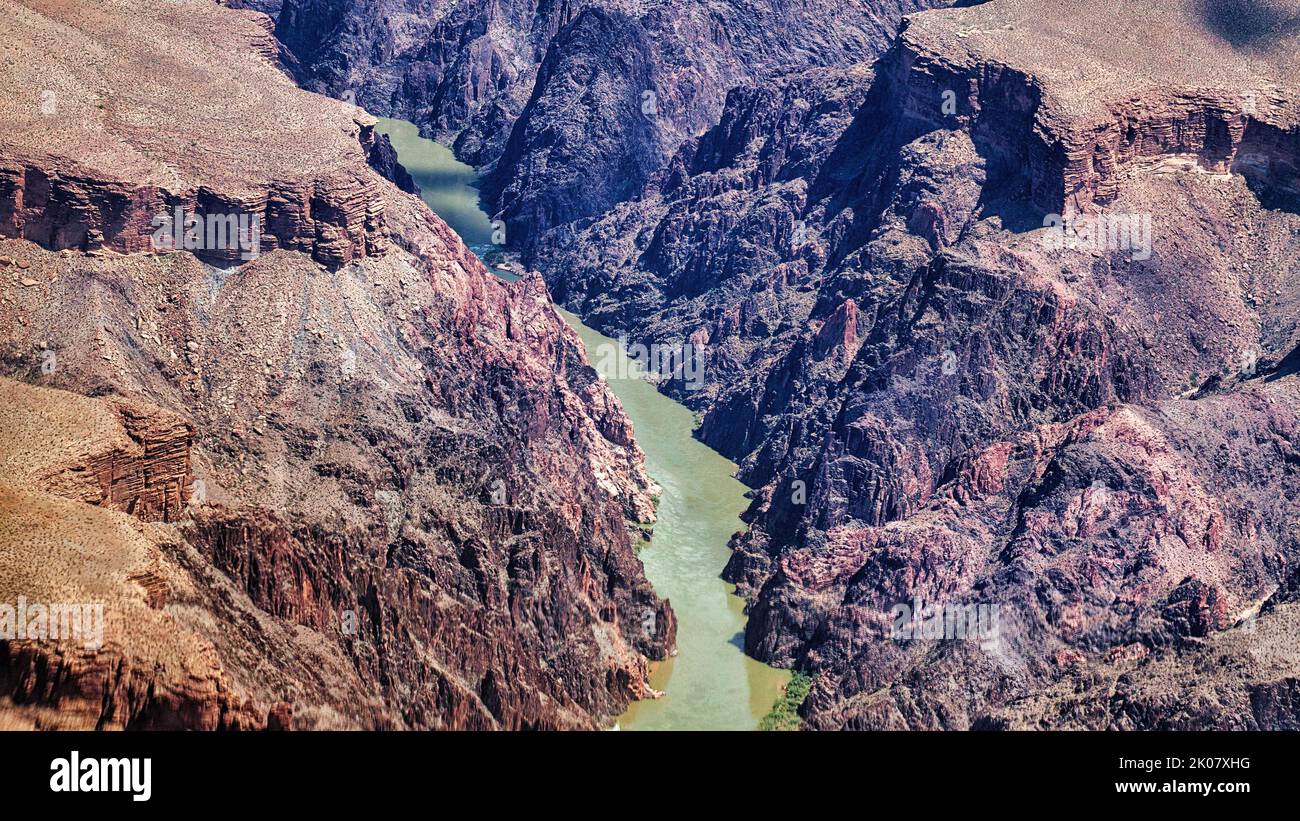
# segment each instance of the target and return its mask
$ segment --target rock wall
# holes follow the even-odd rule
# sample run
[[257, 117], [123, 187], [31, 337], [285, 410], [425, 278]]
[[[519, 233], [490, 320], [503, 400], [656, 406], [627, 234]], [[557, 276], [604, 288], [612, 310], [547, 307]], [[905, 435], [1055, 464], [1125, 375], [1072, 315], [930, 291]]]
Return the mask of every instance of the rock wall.
[[[233, 262], [279, 248], [304, 252], [322, 264], [335, 268], [356, 259], [383, 253], [388, 243], [378, 183], [372, 179], [342, 175], [331, 179], [289, 183], [250, 197], [203, 189], [177, 193], [153, 187], [135, 188], [121, 182], [99, 179], [60, 167], [24, 166], [0, 169], [0, 236], [25, 238], [54, 250], [93, 251], [103, 249], [124, 253], [174, 250], [178, 233], [184, 248], [188, 220], [197, 215], [200, 226], [219, 226], [211, 234], [203, 227], [194, 234], [198, 252], [211, 260]], [[179, 233], [172, 229], [177, 211], [183, 214]], [[230, 214], [247, 221], [228, 223]]]
[[[1125, 177], [1139, 168], [1177, 157], [1193, 160], [1208, 173], [1226, 173], [1235, 169], [1257, 184], [1271, 179], [1280, 190], [1295, 189], [1295, 148], [1300, 129], [1293, 103], [1264, 77], [1229, 87], [1120, 88], [1098, 92], [1085, 108], [1074, 100], [1062, 100], [1038, 75], [998, 61], [996, 46], [985, 51], [966, 40], [954, 47], [945, 19], [916, 18], [918, 26], [904, 26], [895, 51], [882, 66], [883, 96], [902, 110], [903, 141], [934, 129], [958, 127], [968, 131], [990, 166], [993, 184], [1022, 194], [1045, 214], [1087, 211], [1113, 203]], [[1255, 134], [1239, 162], [1248, 130]], [[1271, 148], [1254, 148], [1257, 139]]]
[[[538, 276], [510, 285], [496, 279], [441, 220], [367, 166], [381, 149], [356, 109], [296, 90], [262, 49], [260, 16], [196, 1], [179, 7], [104, 0], [72, 9], [37, 2], [8, 4], [7, 17], [33, 30], [68, 29], [69, 47], [31, 52], [26, 72], [97, 90], [102, 108], [57, 88], [53, 99], [74, 132], [90, 119], [101, 131], [43, 136], [17, 128], [0, 140], [0, 161], [61, 193], [36, 205], [25, 186], [11, 190], [16, 238], [0, 240], [0, 361], [8, 391], [42, 413], [7, 414], [0, 429], [8, 504], [0, 505], [0, 601], [103, 602], [105, 644], [45, 640], [0, 642], [0, 721], [19, 727], [590, 729], [607, 725], [648, 690], [648, 663], [674, 651], [672, 609], [652, 591], [633, 549], [632, 532], [653, 521], [653, 486], [619, 403], [588, 365], [576, 335], [554, 311]], [[273, 247], [246, 263], [215, 268], [189, 253], [139, 254], [128, 240], [158, 191], [200, 204], [264, 206]], [[40, 86], [21, 82], [10, 119], [26, 122], [40, 115]], [[153, 70], [104, 75], [87, 52]], [[264, 110], [276, 110], [278, 129], [258, 134], [245, 126]]]
[[505, 222], [510, 246], [530, 252], [548, 229], [598, 214], [631, 195], [669, 158], [681, 143], [715, 124], [728, 90], [808, 66], [840, 66], [873, 58], [886, 49], [904, 13], [948, 3], [926, 1], [781, 4], [771, 2], [649, 7], [624, 0], [554, 4], [525, 0], [479, 5], [437, 3], [430, 9], [401, 0], [363, 6], [316, 0], [291, 0], [282, 7], [276, 34], [300, 60], [302, 85], [336, 96], [350, 91], [369, 110], [410, 119], [428, 134], [454, 143], [457, 156], [486, 172], [484, 195]]
[[[1115, 8], [999, 2], [911, 16], [895, 48], [869, 72], [810, 70], [730, 94], [718, 126], [686, 144], [637, 194], [593, 221], [550, 232], [534, 256], [557, 296], [604, 332], [648, 341], [707, 338], [710, 356], [703, 390], [663, 386], [704, 414], [699, 437], [738, 461], [755, 497], [726, 573], [751, 600], [746, 649], [761, 659], [802, 668], [816, 679], [802, 712], [809, 727], [878, 729], [1290, 727], [1287, 691], [1300, 663], [1288, 647], [1292, 509], [1284, 489], [1295, 480], [1286, 449], [1296, 348], [1293, 180], [1295, 119], [1285, 95], [1288, 41], [1248, 56], [1219, 38], [1191, 4], [1123, 10], [1116, 37], [1097, 38], [1095, 24]], [[1005, 618], [996, 641], [898, 639], [892, 608], [916, 602], [999, 607]], [[1045, 242], [1045, 214], [1148, 215], [1152, 247], [1057, 248]], [[1210, 675], [1201, 664], [1218, 651], [1231, 659]], [[1155, 33], [1178, 44], [1162, 50], [1143, 40]]]
[[[215, 6], [200, 9], [170, 8], [140, 20], [135, 35], [100, 25], [107, 16], [130, 13], [121, 3], [104, 2], [90, 10], [86, 20], [63, 31], [57, 69], [43, 45], [14, 39], [15, 97], [10, 104], [11, 122], [0, 141], [0, 236], [27, 239], [54, 250], [135, 252], [189, 249], [213, 261], [238, 262], [275, 249], [302, 251], [329, 268], [384, 252], [390, 243], [384, 209], [383, 183], [365, 168], [367, 160], [411, 189], [374, 133], [374, 119], [352, 105], [321, 103], [294, 88], [277, 55], [278, 46], [264, 14]], [[120, 83], [121, 77], [141, 77], [132, 37], [162, 42], [179, 33], [194, 34], [186, 65], [169, 60], [145, 75], [161, 77], [155, 85]], [[13, 3], [14, 26], [46, 31], [58, 10]], [[250, 76], [266, 85], [259, 94], [242, 94]], [[196, 219], [203, 220], [189, 239], [182, 229]], [[176, 102], [159, 98], [165, 88], [182, 96]], [[224, 39], [209, 34], [214, 26], [226, 29]]]
[[[178, 517], [190, 497], [190, 452], [195, 429], [183, 418], [151, 405], [120, 399], [101, 401], [64, 396], [57, 399], [7, 380], [0, 383], [4, 409], [0, 414], [6, 436], [0, 443], [0, 462], [8, 479], [51, 493], [124, 512], [145, 521], [169, 521]], [[45, 348], [39, 358], [44, 369], [57, 368], [57, 355]]]

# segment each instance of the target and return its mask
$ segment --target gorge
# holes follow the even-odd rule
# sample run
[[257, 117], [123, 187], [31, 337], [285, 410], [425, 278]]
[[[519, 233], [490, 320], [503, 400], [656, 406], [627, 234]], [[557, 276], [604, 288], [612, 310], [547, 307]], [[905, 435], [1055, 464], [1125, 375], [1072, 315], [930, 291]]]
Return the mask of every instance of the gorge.
[[[737, 639], [744, 631], [743, 602], [719, 576], [729, 556], [728, 539], [744, 525], [738, 517], [745, 507], [744, 487], [731, 476], [736, 467], [691, 437], [694, 420], [689, 410], [673, 402], [642, 377], [642, 363], [628, 360], [618, 341], [600, 335], [571, 314], [561, 312], [581, 338], [588, 356], [620, 401], [632, 423], [636, 440], [645, 453], [647, 473], [660, 487], [652, 539], [639, 550], [650, 582], [672, 605], [677, 619], [677, 653], [660, 664], [648, 681], [663, 697], [635, 702], [618, 722], [619, 729], [753, 730], [775, 701], [788, 675], [745, 656]], [[418, 136], [412, 123], [382, 119], [378, 129], [389, 137], [399, 159], [419, 185], [423, 199], [475, 250], [491, 253], [491, 219], [478, 208], [479, 194], [472, 168], [455, 160], [448, 148]], [[613, 354], [628, 363], [622, 368], [612, 366]]]
[[[502, 283], [426, 205], [377, 174], [375, 120], [357, 108], [301, 91], [283, 71], [264, 16], [196, 0], [162, 6], [131, 0], [4, 2], [5, 19], [34, 37], [4, 36], [12, 82], [0, 146], [0, 346], [5, 401], [0, 407], [0, 601], [103, 603], [104, 646], [90, 649], [73, 640], [0, 639], [0, 724], [25, 729], [590, 729], [609, 726], [634, 698], [650, 694], [647, 661], [666, 658], [676, 646], [673, 612], [647, 582], [632, 539], [654, 515], [651, 483], [619, 402], [587, 364], [577, 337], [557, 316], [538, 278]], [[252, 212], [267, 223], [268, 246], [251, 263], [149, 246], [149, 212], [179, 204], [198, 213]]]
[[[1, 0], [6, 79], [0, 166], [0, 601], [103, 602], [104, 645], [0, 636], [0, 727], [71, 729], [750, 729], [775, 724], [809, 730], [1300, 729], [1300, 87], [1300, 0], [1120, 2], [1105, 0], [492, 0], [174, 0]], [[197, 241], [178, 250], [152, 241], [158, 213], [260, 225], [260, 253]], [[697, 371], [645, 377], [621, 344], [706, 351]], [[922, 630], [895, 618], [899, 609], [957, 615]], [[981, 615], [974, 637], [956, 621]]]
[[[485, 195], [526, 267], [541, 271], [553, 296], [597, 329], [648, 344], [705, 339], [712, 354], [703, 391], [669, 381], [660, 387], [701, 414], [698, 437], [736, 462], [753, 498], [726, 575], [751, 602], [744, 646], [754, 656], [803, 671], [814, 683], [799, 711], [805, 728], [1280, 728], [1296, 726], [1294, 633], [1293, 430], [1296, 270], [1295, 3], [1236, 4], [1230, 16], [1196, 0], [1160, 5], [994, 1], [926, 11], [878, 2], [837, 28], [810, 3], [790, 29], [801, 48], [773, 58], [766, 35], [692, 37], [693, 11], [670, 27], [687, 41], [725, 41], [703, 57], [667, 48], [670, 11], [592, 2], [557, 20], [525, 3], [466, 38], [407, 28], [412, 40], [378, 56], [350, 34], [380, 23], [346, 3], [297, 55], [303, 82], [336, 93], [350, 87], [374, 109], [399, 111], [486, 173]], [[996, 645], [890, 641], [890, 609], [912, 599], [1002, 608]], [[1139, 215], [1153, 224], [1152, 253], [1144, 260], [1115, 247], [1081, 254], [1043, 240], [1051, 215]], [[766, 3], [748, 14], [725, 3], [713, 9], [728, 32], [771, 24]], [[896, 35], [837, 38], [869, 20], [912, 12]], [[656, 93], [653, 118], [638, 106], [645, 89]], [[521, 51], [507, 29], [537, 37]]]

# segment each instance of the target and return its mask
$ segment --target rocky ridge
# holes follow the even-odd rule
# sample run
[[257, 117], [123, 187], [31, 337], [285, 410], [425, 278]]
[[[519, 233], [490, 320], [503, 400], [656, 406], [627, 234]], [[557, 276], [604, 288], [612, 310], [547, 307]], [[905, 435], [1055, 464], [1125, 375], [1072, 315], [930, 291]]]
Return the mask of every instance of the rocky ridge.
[[[894, 43], [890, 23], [855, 58], [840, 46], [768, 60], [765, 33], [741, 27], [726, 43], [745, 52], [719, 72], [688, 61], [670, 73], [655, 13], [607, 3], [527, 29], [529, 40], [479, 22], [426, 34], [411, 16], [375, 17], [335, 2], [321, 26], [282, 14], [277, 30], [286, 42], [307, 31], [308, 48], [289, 46], [330, 89], [354, 82], [491, 172], [486, 190], [530, 266], [541, 269], [556, 297], [604, 332], [648, 342], [708, 345], [705, 385], [668, 380], [662, 387], [704, 414], [699, 436], [739, 463], [755, 497], [728, 573], [753, 600], [746, 647], [761, 659], [800, 666], [816, 678], [803, 712], [808, 727], [1259, 727], [1294, 727], [1292, 464], [1296, 211], [1295, 2], [1171, 2], [1154, 6], [996, 1], [912, 15]], [[1006, 617], [996, 642], [893, 641], [891, 607], [926, 596], [934, 603], [997, 604]], [[1149, 246], [1066, 248], [1046, 242], [1045, 216], [1150, 219]], [[831, 18], [842, 32], [890, 17], [875, 3]], [[699, 43], [720, 41], [688, 14], [675, 25]], [[650, 89], [661, 114], [647, 122], [636, 93]], [[423, 47], [428, 64], [406, 58], [407, 42]], [[399, 44], [372, 60], [377, 42]]]
[[[0, 250], [0, 357], [12, 406], [1, 429], [5, 597], [105, 604], [105, 646], [93, 651], [75, 642], [0, 640], [0, 710], [8, 727], [283, 727], [591, 728], [604, 725], [634, 698], [648, 695], [647, 662], [673, 651], [674, 617], [645, 580], [629, 531], [653, 519], [653, 487], [618, 402], [586, 363], [578, 339], [555, 312], [538, 277], [504, 285], [416, 198], [403, 194], [368, 167], [367, 118], [357, 109], [299, 92], [265, 51], [265, 17], [199, 2], [158, 7], [127, 0], [65, 6], [37, 1], [7, 4], [6, 56], [28, 48], [8, 121], [57, 118], [43, 135], [12, 128], [0, 140], [0, 161], [29, 183], [11, 190]], [[264, 252], [244, 264], [214, 266], [187, 252], [149, 253], [137, 231], [152, 209], [174, 201], [262, 212], [269, 227]], [[67, 32], [69, 48], [30, 49], [19, 25]], [[57, 542], [65, 572], [46, 574], [38, 557]], [[131, 71], [100, 73], [104, 58]]]
[[[700, 437], [738, 462], [755, 498], [727, 574], [752, 599], [745, 647], [762, 660], [801, 667], [816, 679], [802, 712], [810, 728], [1084, 727], [1088, 728], [1293, 727], [1296, 718], [1287, 706], [1297, 672], [1290, 602], [1295, 554], [1291, 497], [1296, 288], [1295, 111], [1287, 4], [1260, 20], [1226, 21], [1193, 2], [1127, 12], [1099, 38], [1096, 22], [1120, 13], [1110, 4], [1034, 4], [996, 1], [910, 17], [895, 47], [870, 71], [809, 69], [769, 87], [734, 89], [718, 126], [684, 147], [635, 197], [575, 230], [551, 232], [535, 256], [558, 298], [604, 331], [650, 342], [708, 341], [707, 385], [666, 382], [664, 388], [703, 412]], [[1003, 616], [996, 641], [895, 640], [893, 607], [914, 603], [997, 606]], [[1063, 247], [1047, 242], [1044, 216], [1149, 217], [1150, 245]], [[1066, 41], [1078, 60], [1060, 61]]]
[[[61, 18], [52, 7], [11, 3], [12, 25], [32, 33], [5, 41], [3, 58], [13, 75], [12, 121], [4, 136], [4, 165], [0, 167], [0, 223], [6, 236], [20, 236], [54, 249], [137, 251], [157, 250], [156, 235], [172, 236], [159, 215], [244, 214], [259, 221], [261, 250], [299, 250], [332, 267], [384, 251], [386, 234], [380, 182], [357, 159], [392, 168], [391, 148], [374, 134], [375, 119], [354, 107], [285, 94], [294, 83], [278, 69], [277, 46], [264, 15], [214, 6], [165, 9], [128, 29], [116, 25], [121, 8], [90, 5], [78, 19]], [[136, 41], [158, 44], [182, 33], [192, 36], [191, 66], [169, 59], [156, 66], [141, 65]], [[210, 259], [238, 260], [243, 250], [230, 237], [201, 250]], [[46, 44], [58, 41], [66, 51], [58, 67], [50, 68]], [[250, 76], [266, 82], [271, 93], [240, 95]], [[158, 83], [121, 84], [118, 77], [161, 77]], [[185, 105], [159, 98], [161, 88], [182, 95]], [[332, 126], [324, 128], [312, 121], [326, 112]], [[215, 155], [226, 159], [215, 163], [202, 160]]]
[[288, 0], [277, 18], [276, 35], [296, 57], [303, 86], [335, 96], [351, 95], [367, 109], [416, 122], [427, 135], [453, 142], [458, 157], [486, 172], [484, 196], [505, 223], [510, 246], [530, 250], [546, 229], [595, 215], [631, 195], [682, 143], [715, 123], [728, 90], [807, 66], [840, 66], [871, 59], [887, 47], [903, 14], [947, 3], [933, 0], [854, 0], [850, 3], [809, 0], [794, 4], [770, 2], [657, 3], [634, 0], [601, 0], [556, 4], [525, 0], [480, 4], [394, 0], [362, 5], [336, 0]]

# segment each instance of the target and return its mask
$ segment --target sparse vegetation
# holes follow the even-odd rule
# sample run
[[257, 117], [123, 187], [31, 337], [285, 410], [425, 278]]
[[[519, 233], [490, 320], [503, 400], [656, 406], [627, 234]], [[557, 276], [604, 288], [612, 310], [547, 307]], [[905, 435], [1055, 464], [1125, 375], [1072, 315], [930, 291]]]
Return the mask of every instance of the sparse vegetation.
[[759, 729], [765, 731], [791, 731], [799, 729], [801, 720], [797, 710], [810, 691], [813, 681], [812, 677], [796, 670], [784, 689], [784, 693], [771, 710], [760, 722]]

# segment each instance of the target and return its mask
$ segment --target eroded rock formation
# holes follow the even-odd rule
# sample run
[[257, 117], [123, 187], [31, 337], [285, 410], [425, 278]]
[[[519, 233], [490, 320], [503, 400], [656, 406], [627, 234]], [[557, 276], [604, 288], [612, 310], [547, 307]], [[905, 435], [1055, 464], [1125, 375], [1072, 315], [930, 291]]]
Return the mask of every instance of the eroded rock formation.
[[[1300, 665], [1293, 648], [1293, 462], [1296, 265], [1294, 34], [1287, 26], [1240, 47], [1198, 2], [1129, 10], [1102, 3], [1032, 4], [997, 0], [970, 8], [926, 12], [910, 18], [893, 50], [871, 69], [808, 69], [765, 87], [733, 89], [717, 126], [684, 146], [637, 194], [598, 218], [548, 232], [533, 256], [559, 298], [605, 332], [648, 341], [709, 340], [705, 389], [669, 381], [664, 388], [703, 412], [700, 437], [740, 463], [755, 498], [727, 574], [752, 599], [746, 648], [759, 658], [806, 669], [816, 680], [802, 713], [810, 728], [1114, 727], [1294, 727], [1290, 696]], [[997, 606], [1003, 617], [995, 641], [898, 640], [893, 608], [912, 603]], [[1053, 244], [1044, 219], [1084, 214], [1103, 227], [1099, 243]], [[1106, 218], [1149, 218], [1147, 237], [1107, 235]]]
[[287, 0], [278, 17], [276, 34], [300, 62], [297, 72], [305, 87], [338, 97], [351, 94], [368, 110], [412, 120], [426, 133], [454, 143], [457, 156], [486, 172], [484, 196], [505, 222], [511, 246], [531, 249], [546, 229], [597, 214], [633, 194], [687, 140], [715, 123], [728, 90], [807, 66], [841, 66], [873, 58], [887, 48], [903, 14], [948, 3], [940, 0], [869, 0], [800, 2], [647, 3], [613, 0], [555, 3], [521, 0], [483, 4], [397, 0], [363, 4], [331, 0]]
[[[673, 651], [673, 613], [646, 582], [629, 531], [653, 518], [653, 487], [619, 404], [585, 361], [579, 341], [554, 310], [538, 276], [508, 286], [491, 275], [442, 221], [373, 171], [368, 118], [356, 109], [297, 90], [262, 48], [265, 17], [197, 1], [161, 6], [126, 0], [6, 3], [5, 47], [25, 56], [6, 108], [11, 127], [0, 138], [0, 162], [12, 171], [0, 258], [0, 364], [6, 411], [0, 431], [0, 528], [4, 528], [0, 601], [101, 602], [105, 610], [104, 645], [30, 639], [0, 640], [0, 713], [9, 727], [289, 727], [588, 728], [604, 726], [647, 689], [647, 662]], [[156, 208], [173, 200], [211, 209], [247, 207], [266, 217], [265, 242], [256, 260], [216, 267], [187, 252], [147, 253], [139, 232]], [[30, 32], [57, 29], [72, 38], [67, 47], [35, 49]], [[55, 115], [45, 113], [43, 89], [55, 91]], [[36, 129], [50, 115], [67, 127]]]
[[[137, 30], [113, 28], [109, 22], [127, 11], [116, 5], [90, 6], [69, 25], [44, 4], [13, 4], [10, 26], [30, 36], [9, 38], [13, 94], [0, 174], [0, 236], [21, 237], [50, 248], [84, 251], [108, 249], [124, 253], [166, 249], [193, 215], [202, 218], [192, 249], [211, 259], [231, 261], [250, 258], [236, 231], [251, 234], [256, 219], [261, 252], [281, 248], [304, 252], [331, 268], [381, 252], [387, 244], [381, 180], [363, 168], [366, 157], [383, 157], [373, 133], [374, 119], [352, 106], [287, 94], [294, 82], [277, 69], [274, 41], [261, 14], [213, 6], [167, 9], [140, 20]], [[160, 82], [121, 83], [119, 78], [139, 75], [135, 43], [164, 41], [185, 32], [193, 36], [190, 67], [169, 60], [150, 70]], [[50, 66], [49, 42], [62, 42], [59, 65]], [[249, 77], [266, 83], [266, 88], [247, 94]], [[160, 100], [162, 88], [179, 96], [178, 100]], [[216, 29], [229, 30], [219, 38], [209, 33]], [[200, 162], [215, 155], [221, 162]]]

